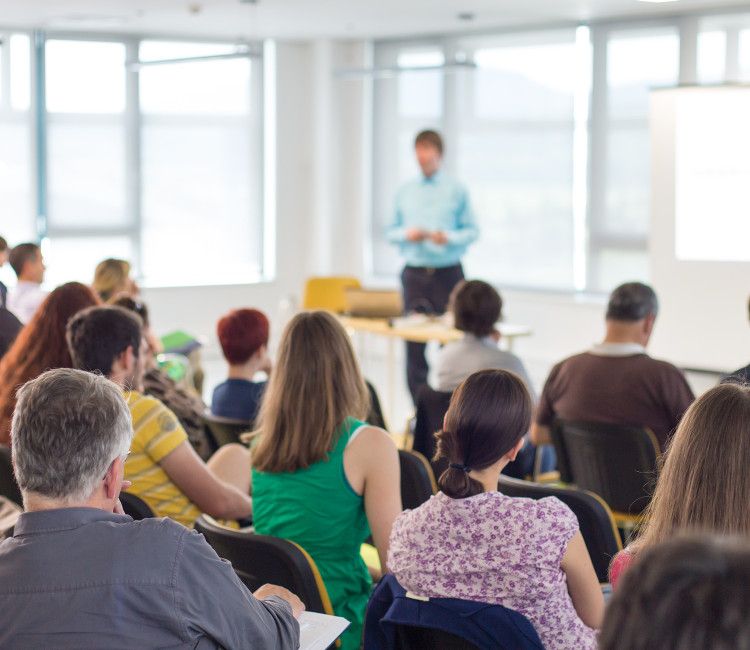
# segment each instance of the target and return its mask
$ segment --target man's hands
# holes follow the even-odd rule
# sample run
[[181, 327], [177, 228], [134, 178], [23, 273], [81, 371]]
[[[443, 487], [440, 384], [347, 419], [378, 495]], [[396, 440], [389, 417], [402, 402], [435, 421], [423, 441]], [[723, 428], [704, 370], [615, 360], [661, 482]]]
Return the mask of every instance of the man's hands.
[[406, 231], [406, 239], [411, 242], [420, 242], [426, 240], [428, 240], [438, 245], [444, 245], [448, 243], [447, 235], [442, 231], [436, 231], [432, 232], [416, 228], [411, 228]]
[[298, 619], [300, 615], [305, 609], [305, 604], [294, 594], [285, 588], [275, 585], [265, 584], [253, 593], [253, 596], [259, 600], [263, 600], [273, 596], [279, 597], [285, 601], [291, 606], [294, 617]]

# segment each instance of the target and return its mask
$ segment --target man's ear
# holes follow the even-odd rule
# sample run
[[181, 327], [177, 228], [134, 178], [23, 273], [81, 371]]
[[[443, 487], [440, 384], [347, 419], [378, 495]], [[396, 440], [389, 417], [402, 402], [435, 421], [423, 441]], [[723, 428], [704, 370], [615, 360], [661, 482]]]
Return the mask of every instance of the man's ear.
[[644, 321], [643, 330], [646, 335], [650, 336], [653, 330], [655, 323], [656, 315], [650, 314], [645, 317]]
[[115, 459], [114, 459], [108, 468], [104, 478], [104, 486], [107, 499], [111, 499], [113, 500], [118, 498], [121, 490], [124, 473], [124, 462], [122, 457], [119, 456]]
[[135, 367], [136, 359], [133, 348], [130, 344], [126, 349], [121, 352], [115, 359], [115, 363], [119, 368], [121, 370], [127, 373], [131, 372]]

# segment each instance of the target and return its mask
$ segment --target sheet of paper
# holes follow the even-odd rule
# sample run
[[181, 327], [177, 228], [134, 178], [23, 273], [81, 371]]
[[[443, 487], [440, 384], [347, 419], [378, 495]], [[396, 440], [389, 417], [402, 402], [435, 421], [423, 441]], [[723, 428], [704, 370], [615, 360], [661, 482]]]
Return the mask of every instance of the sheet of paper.
[[326, 615], [318, 613], [305, 611], [301, 614], [298, 620], [300, 625], [300, 650], [326, 650], [346, 629], [351, 624], [347, 620], [341, 617]]

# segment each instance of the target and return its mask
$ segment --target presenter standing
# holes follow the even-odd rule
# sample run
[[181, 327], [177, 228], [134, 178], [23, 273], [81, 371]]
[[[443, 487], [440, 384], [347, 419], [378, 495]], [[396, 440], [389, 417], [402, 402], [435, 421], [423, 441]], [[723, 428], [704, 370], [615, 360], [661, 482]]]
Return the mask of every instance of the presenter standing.
[[[466, 189], [458, 182], [444, 175], [440, 169], [443, 155], [443, 143], [440, 134], [427, 129], [419, 133], [415, 140], [415, 154], [423, 176], [401, 186], [396, 196], [394, 220], [387, 233], [388, 240], [398, 246], [406, 263], [401, 275], [405, 313], [419, 312], [438, 315], [445, 312], [451, 291], [464, 277], [460, 260], [466, 249], [478, 236]], [[427, 382], [428, 367], [425, 355], [426, 344], [407, 342], [407, 379], [410, 392], [414, 401], [419, 387]]]

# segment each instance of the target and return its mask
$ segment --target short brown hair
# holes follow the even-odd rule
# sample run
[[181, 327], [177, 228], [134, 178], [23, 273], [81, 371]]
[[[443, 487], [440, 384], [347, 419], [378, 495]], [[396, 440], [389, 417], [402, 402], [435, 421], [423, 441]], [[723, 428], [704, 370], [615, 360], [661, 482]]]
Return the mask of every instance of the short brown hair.
[[253, 465], [257, 470], [275, 473], [290, 472], [305, 468], [327, 457], [347, 417], [365, 418], [369, 407], [369, 394], [363, 378], [349, 337], [343, 327], [331, 314], [321, 311], [299, 313], [287, 325], [279, 345], [277, 360], [261, 405], [257, 434], [261, 437], [253, 452]]
[[668, 541], [650, 550], [627, 571], [608, 606], [599, 638], [598, 649], [603, 650], [727, 650], [738, 648], [750, 648], [750, 590], [746, 587], [750, 581], [750, 547], [745, 539], [713, 537], [684, 537]]
[[0, 253], [5, 252], [8, 248], [7, 240], [4, 237], [0, 236]]
[[19, 278], [22, 273], [24, 266], [29, 262], [33, 261], [40, 252], [40, 246], [34, 243], [23, 243], [13, 247], [9, 255], [9, 262], [15, 273]]
[[217, 325], [217, 333], [224, 356], [228, 363], [235, 365], [244, 364], [263, 346], [267, 346], [269, 337], [269, 320], [260, 310], [245, 308], [233, 310], [221, 318]]
[[442, 157], [444, 146], [442, 136], [437, 131], [431, 130], [423, 130], [417, 134], [414, 144], [415, 146], [420, 145], [427, 145], [435, 147]]
[[498, 292], [488, 283], [478, 280], [462, 282], [454, 289], [452, 297], [452, 309], [454, 316], [454, 323], [456, 328], [482, 338], [488, 336], [493, 332], [496, 322], [500, 319], [502, 307], [502, 300]]
[[465, 498], [479, 494], [484, 491], [481, 483], [469, 475], [469, 470], [481, 470], [491, 466], [511, 450], [526, 433], [530, 427], [532, 407], [531, 398], [523, 381], [514, 373], [499, 369], [480, 371], [472, 374], [457, 388], [451, 399], [449, 408], [446, 414], [443, 430], [437, 433], [437, 453], [435, 459], [447, 459], [450, 467], [439, 477], [439, 488], [448, 496], [455, 499]]

